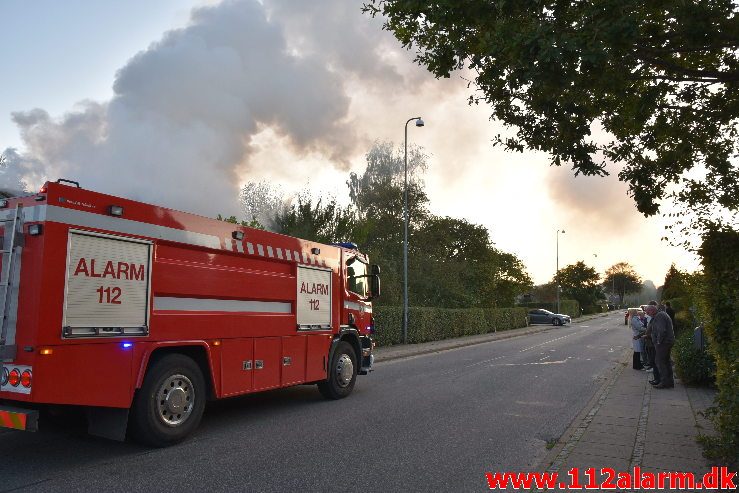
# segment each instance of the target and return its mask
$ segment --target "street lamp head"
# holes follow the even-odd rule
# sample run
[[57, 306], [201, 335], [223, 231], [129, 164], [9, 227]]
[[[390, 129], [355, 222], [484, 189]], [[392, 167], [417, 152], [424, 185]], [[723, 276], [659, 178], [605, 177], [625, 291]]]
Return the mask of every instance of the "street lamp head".
[[418, 127], [422, 127], [425, 125], [423, 119], [420, 117], [419, 116], [416, 120], [415, 125]]

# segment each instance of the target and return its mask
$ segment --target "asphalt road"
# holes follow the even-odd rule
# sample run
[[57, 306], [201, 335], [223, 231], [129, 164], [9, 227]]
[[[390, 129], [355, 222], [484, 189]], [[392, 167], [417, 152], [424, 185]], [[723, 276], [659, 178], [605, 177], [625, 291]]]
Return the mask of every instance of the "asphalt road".
[[620, 312], [541, 333], [377, 364], [374, 373], [360, 378], [351, 397], [340, 401], [325, 401], [313, 386], [303, 386], [209, 404], [199, 429], [189, 441], [171, 448], [150, 450], [132, 443], [118, 443], [87, 436], [83, 424], [47, 425], [40, 433], [0, 432], [0, 491], [306, 491], [485, 491], [484, 471], [530, 470], [545, 456], [547, 440], [558, 438], [600, 387], [602, 381], [617, 364], [631, 341]]

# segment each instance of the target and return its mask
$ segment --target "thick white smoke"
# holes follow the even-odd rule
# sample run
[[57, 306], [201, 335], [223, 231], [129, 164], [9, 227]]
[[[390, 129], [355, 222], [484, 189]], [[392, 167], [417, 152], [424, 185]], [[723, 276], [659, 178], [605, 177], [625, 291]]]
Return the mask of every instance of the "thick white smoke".
[[[329, 14], [329, 1], [289, 1], [226, 0], [217, 5], [194, 9], [189, 26], [166, 33], [163, 38], [132, 58], [116, 75], [112, 100], [103, 103], [83, 102], [59, 119], [40, 109], [13, 113], [13, 119], [20, 130], [25, 149], [21, 153], [6, 149], [8, 178], [23, 179], [34, 188], [47, 179], [62, 177], [77, 180], [88, 188], [211, 215], [237, 213], [239, 172], [249, 168], [250, 139], [268, 127], [284, 139], [294, 152], [318, 152], [337, 166], [345, 166], [349, 157], [365, 139], [357, 137], [347, 118], [351, 102], [346, 83], [353, 77], [402, 78], [378, 50], [380, 39], [390, 40], [377, 23], [358, 14], [362, 2], [330, 2], [334, 15]], [[273, 164], [282, 168], [291, 163]]]

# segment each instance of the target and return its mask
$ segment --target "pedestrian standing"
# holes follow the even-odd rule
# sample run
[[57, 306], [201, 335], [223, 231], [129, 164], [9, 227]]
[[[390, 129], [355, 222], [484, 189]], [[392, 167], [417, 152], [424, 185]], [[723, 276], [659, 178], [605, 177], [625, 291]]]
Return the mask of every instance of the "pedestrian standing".
[[672, 307], [670, 302], [668, 301], [667, 301], [664, 303], [665, 307], [665, 312], [667, 313], [671, 320], [673, 325], [673, 331], [676, 327], [675, 322], [675, 311]]
[[641, 370], [643, 369], [641, 353], [644, 351], [643, 343], [641, 339], [641, 335], [644, 327], [640, 319], [636, 308], [629, 308], [630, 324], [632, 331], [632, 345], [633, 349], [632, 368], [636, 370]]
[[658, 311], [657, 306], [649, 304], [646, 308], [647, 315], [651, 317], [648, 330], [650, 330], [651, 336], [655, 349], [655, 364], [658, 369], [659, 375], [659, 383], [655, 384], [655, 388], [661, 389], [674, 387], [674, 381], [670, 353], [675, 340], [672, 322], [666, 312]]

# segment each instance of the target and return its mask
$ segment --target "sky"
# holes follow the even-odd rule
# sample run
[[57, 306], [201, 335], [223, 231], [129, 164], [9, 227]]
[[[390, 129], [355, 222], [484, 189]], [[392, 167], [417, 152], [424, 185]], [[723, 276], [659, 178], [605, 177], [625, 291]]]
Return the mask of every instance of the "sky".
[[556, 271], [558, 242], [559, 268], [581, 260], [601, 272], [617, 262], [629, 262], [641, 276], [660, 286], [671, 263], [691, 272], [699, 267], [695, 256], [660, 240], [667, 222], [659, 217], [646, 219], [639, 214], [612, 166], [608, 178], [574, 176], [569, 167], [550, 167], [547, 154], [539, 152], [509, 153], [492, 145], [495, 135], [511, 131], [491, 119], [486, 105], [469, 106], [470, 90], [464, 71], [439, 81], [413, 62], [414, 52], [403, 49], [381, 23], [361, 13], [361, 0], [223, 0], [96, 1], [4, 0], [0, 4], [2, 60], [0, 83], [0, 150], [12, 158], [0, 181], [22, 180], [32, 189], [59, 177], [76, 180], [88, 188], [210, 216], [239, 213], [238, 191], [246, 182], [267, 181], [291, 193], [308, 185], [313, 191], [333, 193], [343, 201], [348, 172], [364, 170], [364, 155], [376, 140], [403, 145], [405, 120], [421, 115], [426, 123], [422, 129], [409, 124], [408, 144], [421, 146], [429, 156], [425, 180], [432, 213], [462, 218], [487, 227], [496, 246], [520, 257], [536, 283], [548, 282]]

